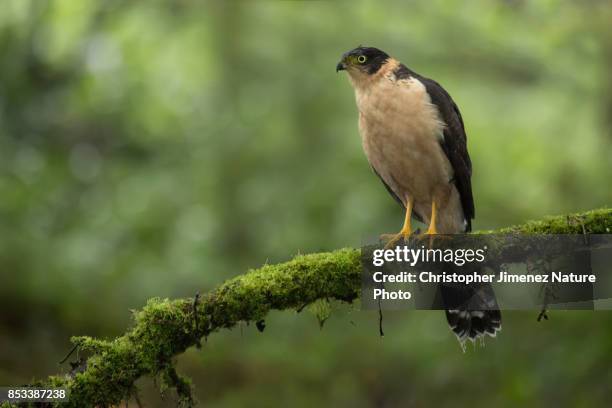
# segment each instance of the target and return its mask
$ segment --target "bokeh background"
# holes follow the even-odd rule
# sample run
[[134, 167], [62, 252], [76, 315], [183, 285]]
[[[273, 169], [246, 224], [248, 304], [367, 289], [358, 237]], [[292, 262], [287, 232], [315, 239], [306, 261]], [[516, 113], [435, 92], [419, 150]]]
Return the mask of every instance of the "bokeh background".
[[[475, 229], [505, 226], [548, 215], [602, 207], [612, 203], [612, 3], [603, 1], [564, 2], [560, 1], [301, 1], [163, 2], [3, 0], [0, 15], [0, 384], [11, 386], [70, 369], [57, 364], [70, 348], [70, 335], [118, 336], [130, 325], [130, 309], [140, 308], [149, 297], [187, 297], [209, 289], [253, 266], [290, 259], [294, 254], [359, 245], [363, 238], [397, 230], [404, 214], [372, 173], [361, 151], [353, 93], [345, 76], [333, 70], [342, 53], [360, 44], [381, 47], [421, 74], [435, 78], [449, 90], [463, 112], [474, 169]], [[264, 334], [247, 325], [211, 336], [201, 351], [192, 350], [179, 358], [180, 371], [192, 377], [202, 406], [468, 406], [608, 406], [612, 382], [612, 313], [555, 312], [547, 322], [537, 323], [535, 313], [505, 313], [501, 336], [463, 353], [440, 312], [386, 313], [384, 338], [378, 337], [377, 314], [334, 304], [332, 315], [321, 330], [313, 313], [276, 312], [269, 316]], [[141, 381], [141, 398], [151, 407], [174, 405], [172, 393], [161, 399], [151, 379]]]

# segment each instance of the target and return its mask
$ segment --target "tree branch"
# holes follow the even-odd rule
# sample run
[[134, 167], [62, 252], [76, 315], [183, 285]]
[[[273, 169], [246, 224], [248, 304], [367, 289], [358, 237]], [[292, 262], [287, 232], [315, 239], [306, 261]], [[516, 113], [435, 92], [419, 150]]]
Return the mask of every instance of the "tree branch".
[[[233, 327], [240, 321], [261, 322], [270, 310], [298, 309], [319, 299], [334, 299], [350, 302], [359, 297], [361, 286], [360, 249], [345, 248], [331, 252], [297, 256], [289, 262], [264, 266], [227, 281], [214, 291], [196, 298], [172, 300], [164, 299], [151, 299], [142, 310], [134, 312], [134, 326], [122, 336], [108, 342], [88, 337], [73, 337], [72, 341], [79, 351], [88, 353], [89, 357], [80, 365], [76, 363], [71, 374], [54, 376], [30, 385], [49, 387], [64, 387], [69, 390], [70, 401], [58, 405], [70, 407], [108, 406], [117, 404], [135, 394], [135, 382], [142, 376], [159, 376], [163, 388], [170, 387], [177, 390], [181, 405], [190, 406], [193, 402], [189, 381], [178, 375], [174, 369], [173, 359], [188, 348], [199, 344], [200, 339], [220, 329]], [[601, 209], [578, 214], [553, 217], [495, 231], [484, 231], [480, 233], [529, 234], [537, 233], [554, 234], [610, 233], [612, 229], [612, 209]]]

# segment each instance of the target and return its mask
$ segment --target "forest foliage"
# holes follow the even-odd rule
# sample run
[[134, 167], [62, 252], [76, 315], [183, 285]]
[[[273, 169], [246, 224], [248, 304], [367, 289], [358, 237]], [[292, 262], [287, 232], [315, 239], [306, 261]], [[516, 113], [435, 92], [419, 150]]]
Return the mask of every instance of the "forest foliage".
[[[377, 45], [420, 73], [438, 80], [457, 101], [466, 123], [469, 149], [474, 165], [475, 229], [493, 229], [543, 217], [609, 206], [612, 201], [612, 38], [609, 34], [612, 6], [607, 2], [580, 2], [507, 0], [463, 2], [428, 1], [338, 2], [161, 2], [5, 0], [0, 17], [0, 384], [17, 384], [71, 369], [57, 364], [71, 347], [69, 338], [75, 334], [114, 339], [129, 325], [129, 309], [140, 309], [149, 298], [184, 298], [208, 291], [251, 267], [285, 260], [293, 255], [358, 246], [368, 238], [398, 230], [403, 213], [373, 175], [361, 151], [354, 97], [345, 77], [334, 72], [340, 54], [360, 44]], [[210, 338], [207, 353], [189, 352], [179, 359], [179, 370], [192, 377], [199, 401], [215, 406], [239, 406], [255, 398], [265, 404], [369, 406], [432, 402], [474, 405], [473, 395], [482, 395], [481, 405], [562, 403], [583, 406], [605, 401], [611, 381], [612, 315], [566, 312], [538, 325], [530, 314], [511, 313], [504, 317], [504, 335], [477, 352], [462, 355], [440, 312], [398, 313], [387, 316], [387, 335], [382, 342], [376, 332], [377, 316], [340, 307], [320, 332], [310, 313], [293, 316], [271, 313], [265, 337], [251, 325]], [[155, 393], [142, 392], [148, 406], [166, 406]], [[142, 390], [153, 389], [153, 383], [144, 381]]]

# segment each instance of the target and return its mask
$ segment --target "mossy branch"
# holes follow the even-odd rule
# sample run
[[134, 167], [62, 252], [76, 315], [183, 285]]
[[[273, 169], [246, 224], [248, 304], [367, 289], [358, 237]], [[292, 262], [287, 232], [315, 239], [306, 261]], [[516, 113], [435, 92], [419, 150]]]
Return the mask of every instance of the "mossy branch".
[[[173, 300], [151, 298], [143, 309], [134, 313], [134, 325], [126, 334], [111, 341], [104, 341], [86, 337], [75, 337], [71, 340], [79, 350], [91, 355], [69, 374], [54, 376], [30, 385], [68, 388], [70, 395], [69, 402], [57, 405], [71, 407], [104, 407], [118, 404], [135, 393], [135, 381], [144, 376], [160, 376], [164, 386], [176, 389], [182, 406], [193, 405], [190, 382], [176, 373], [172, 360], [191, 346], [199, 346], [201, 339], [220, 329], [232, 327], [242, 321], [259, 323], [257, 327], [263, 329], [262, 321], [270, 310], [299, 309], [319, 299], [334, 299], [350, 302], [359, 297], [361, 285], [360, 249], [345, 248], [331, 252], [297, 256], [289, 262], [264, 266], [227, 281], [215, 290], [201, 297]], [[481, 233], [534, 233], [555, 234], [610, 233], [612, 229], [612, 209], [601, 209], [578, 214], [553, 217], [495, 231], [484, 231]]]

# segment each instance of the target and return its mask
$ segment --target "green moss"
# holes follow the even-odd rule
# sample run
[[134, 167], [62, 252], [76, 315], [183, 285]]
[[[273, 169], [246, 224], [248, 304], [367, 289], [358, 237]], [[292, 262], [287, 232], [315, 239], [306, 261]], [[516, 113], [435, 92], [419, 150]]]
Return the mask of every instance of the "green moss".
[[[296, 256], [292, 261], [274, 265], [267, 265], [227, 281], [215, 290], [203, 296], [196, 302], [192, 299], [169, 300], [156, 298], [149, 300], [142, 310], [134, 312], [134, 326], [124, 335], [111, 341], [94, 339], [89, 337], [75, 337], [71, 340], [82, 352], [90, 354], [81, 372], [73, 376], [54, 376], [36, 383], [41, 386], [68, 387], [71, 396], [70, 402], [57, 405], [71, 407], [84, 407], [116, 405], [134, 392], [134, 382], [143, 375], [160, 376], [166, 386], [176, 389], [182, 406], [192, 406], [191, 384], [174, 371], [173, 358], [190, 347], [199, 344], [200, 338], [223, 328], [230, 328], [242, 321], [261, 321], [271, 309], [299, 309], [320, 299], [333, 299], [350, 302], [359, 296], [361, 284], [361, 250], [346, 248], [330, 252]], [[477, 233], [543, 234], [610, 233], [612, 229], [612, 209], [601, 209], [583, 213], [549, 218], [495, 231], [482, 231]]]
[[318, 299], [309, 306], [309, 310], [313, 313], [317, 320], [320, 328], [322, 329], [326, 321], [331, 317], [332, 307], [330, 302], [326, 299]]
[[536, 234], [580, 234], [584, 233], [599, 234], [603, 234], [612, 233], [612, 209], [608, 208], [603, 208], [585, 212], [544, 218], [543, 220], [531, 221], [521, 225], [504, 228], [496, 231], [482, 231], [477, 233], [492, 233], [505, 234], [509, 233]]

